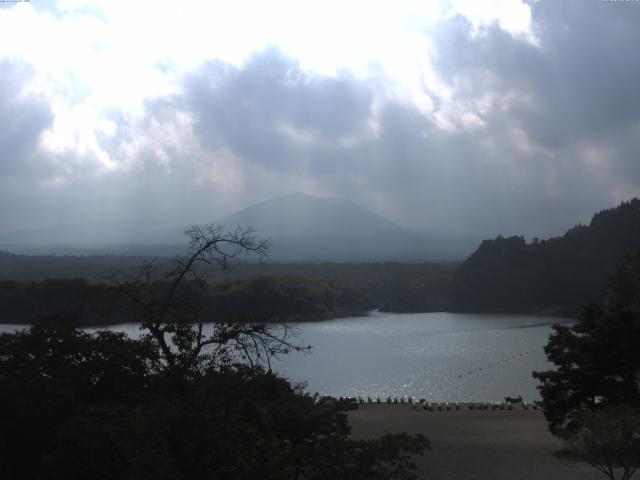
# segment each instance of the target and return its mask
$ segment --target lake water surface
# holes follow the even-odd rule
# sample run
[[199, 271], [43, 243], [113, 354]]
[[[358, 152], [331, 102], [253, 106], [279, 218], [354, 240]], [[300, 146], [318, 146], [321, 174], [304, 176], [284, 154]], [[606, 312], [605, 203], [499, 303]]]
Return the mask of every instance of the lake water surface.
[[[519, 394], [530, 401], [540, 398], [531, 371], [551, 369], [542, 348], [546, 343], [553, 323], [566, 323], [568, 319], [513, 315], [434, 313], [400, 314], [373, 312], [366, 316], [297, 324], [298, 343], [312, 346], [311, 353], [291, 354], [273, 363], [273, 369], [295, 382], [306, 381], [308, 391], [322, 395], [379, 397], [410, 395], [431, 400], [466, 401], [492, 401]], [[140, 333], [137, 324], [128, 324], [112, 327], [136, 337]], [[16, 326], [0, 325], [0, 331], [15, 330]]]

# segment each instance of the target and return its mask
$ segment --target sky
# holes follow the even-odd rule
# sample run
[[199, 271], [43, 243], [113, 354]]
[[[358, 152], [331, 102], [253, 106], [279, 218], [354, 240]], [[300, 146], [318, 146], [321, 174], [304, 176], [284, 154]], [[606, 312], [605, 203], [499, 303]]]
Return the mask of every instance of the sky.
[[79, 0], [41, 1], [0, 2], [0, 231], [31, 227], [101, 223], [126, 232], [141, 227], [157, 228], [211, 221], [254, 203], [293, 192], [352, 200], [412, 229], [445, 234], [552, 236], [589, 219], [595, 211], [640, 195], [640, 2], [585, 0], [464, 0], [371, 2], [359, 1], [171, 1], [99, 2]]

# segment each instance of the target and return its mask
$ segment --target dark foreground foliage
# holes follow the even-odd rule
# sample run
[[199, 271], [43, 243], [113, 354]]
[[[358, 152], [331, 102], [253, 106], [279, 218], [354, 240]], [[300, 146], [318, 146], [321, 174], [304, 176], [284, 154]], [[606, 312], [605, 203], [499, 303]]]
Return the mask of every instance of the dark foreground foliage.
[[581, 428], [581, 418], [585, 418], [585, 412], [595, 412], [612, 407], [622, 406], [632, 408], [640, 408], [640, 317], [640, 252], [632, 257], [628, 257], [610, 280], [610, 292], [605, 301], [585, 306], [577, 323], [571, 326], [556, 325], [545, 350], [550, 361], [556, 365], [557, 369], [543, 372], [534, 372], [534, 376], [541, 381], [539, 389], [543, 398], [544, 410], [552, 433], [561, 436], [570, 436]]
[[253, 315], [239, 315], [205, 326], [210, 312], [201, 305], [208, 284], [199, 277], [200, 266], [225, 265], [240, 254], [252, 253], [262, 257], [268, 245], [255, 239], [250, 228], [228, 232], [218, 225], [193, 226], [186, 232], [190, 240], [190, 253], [160, 266], [152, 261], [123, 276], [113, 276], [108, 289], [115, 302], [125, 302], [126, 308], [141, 326], [141, 340], [133, 340], [114, 332], [85, 333], [67, 316], [49, 318], [26, 331], [0, 335], [0, 478], [8, 480], [37, 479], [107, 479], [111, 480], [176, 479], [415, 479], [410, 455], [422, 453], [429, 445], [423, 436], [389, 435], [378, 440], [358, 441], [350, 439], [346, 414], [339, 403], [320, 402], [263, 368], [273, 357], [308, 348], [292, 342], [289, 327], [260, 321]]
[[127, 338], [121, 334], [110, 332], [86, 333], [76, 328], [68, 319], [56, 318], [39, 324], [27, 331], [0, 335], [0, 478], [8, 480], [31, 479], [304, 479], [415, 479], [410, 455], [422, 453], [429, 444], [423, 436], [389, 435], [376, 440], [350, 440], [346, 415], [338, 403], [321, 403], [269, 371], [256, 367], [228, 364], [182, 371], [166, 368], [152, 344]]
[[634, 475], [640, 466], [640, 410], [622, 406], [612, 406], [601, 408], [596, 411], [588, 410], [581, 413], [576, 420], [578, 427], [567, 438], [565, 442], [565, 449], [561, 452], [560, 456], [571, 461], [581, 461], [587, 463], [611, 480], [630, 480]]

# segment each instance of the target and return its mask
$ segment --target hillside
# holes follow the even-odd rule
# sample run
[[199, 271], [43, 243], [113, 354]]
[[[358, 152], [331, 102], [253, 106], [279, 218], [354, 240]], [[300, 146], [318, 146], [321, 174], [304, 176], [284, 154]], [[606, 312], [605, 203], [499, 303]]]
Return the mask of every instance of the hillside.
[[276, 198], [249, 207], [213, 222], [232, 228], [237, 225], [254, 227], [258, 236], [271, 238], [270, 260], [279, 261], [335, 261], [344, 262], [454, 260], [465, 258], [477, 243], [468, 239], [448, 238], [426, 235], [403, 228], [387, 218], [359, 205], [340, 199], [319, 198], [297, 193]]
[[298, 193], [282, 196], [248, 207], [228, 216], [218, 219], [215, 223], [231, 226], [238, 225], [252, 225], [261, 235], [273, 237], [293, 237], [332, 236], [338, 233], [361, 236], [387, 234], [403, 235], [409, 232], [390, 220], [366, 208], [345, 200], [329, 198], [320, 198]]
[[616, 207], [596, 213], [588, 225], [579, 225], [569, 230], [561, 237], [527, 243], [522, 237], [498, 238], [482, 242], [478, 249], [457, 269], [453, 282], [453, 309], [464, 311], [512, 311], [542, 313], [573, 314], [584, 304], [601, 298], [606, 288], [608, 277], [627, 254], [640, 249], [640, 199], [635, 198]]

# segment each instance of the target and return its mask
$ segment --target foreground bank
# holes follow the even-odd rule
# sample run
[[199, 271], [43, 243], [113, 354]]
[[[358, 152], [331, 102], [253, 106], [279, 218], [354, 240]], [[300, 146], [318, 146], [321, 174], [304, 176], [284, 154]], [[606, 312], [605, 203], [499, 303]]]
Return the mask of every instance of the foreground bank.
[[416, 459], [419, 479], [440, 480], [516, 480], [597, 480], [602, 475], [587, 465], [571, 465], [555, 456], [562, 444], [547, 431], [547, 424], [540, 410], [524, 410], [518, 406], [511, 410], [494, 410], [426, 411], [422, 409], [415, 410], [409, 405], [376, 404], [372, 405], [361, 405], [359, 409], [349, 412], [349, 418], [353, 437], [361, 439], [378, 437], [386, 432], [421, 433], [430, 439], [432, 449]]

